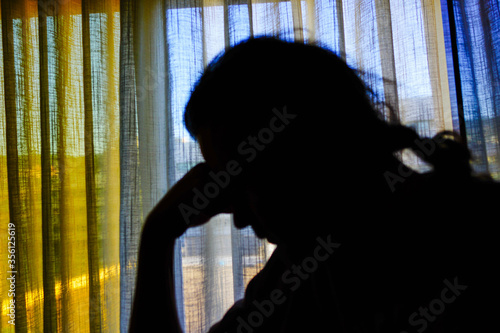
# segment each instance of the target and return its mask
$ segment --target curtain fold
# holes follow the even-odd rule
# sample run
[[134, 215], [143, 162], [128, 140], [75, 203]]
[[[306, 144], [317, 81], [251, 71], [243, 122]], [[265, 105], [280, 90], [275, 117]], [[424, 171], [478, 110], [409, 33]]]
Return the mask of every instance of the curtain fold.
[[455, 79], [459, 78], [456, 84], [460, 90], [459, 103], [456, 107], [463, 121], [467, 142], [473, 153], [475, 171], [479, 173], [489, 172], [495, 179], [500, 179], [500, 144], [499, 140], [500, 128], [500, 27], [499, 22], [500, 6], [497, 0], [479, 0], [465, 1], [461, 0], [451, 2], [449, 19], [454, 23], [456, 39], [450, 42], [456, 43], [456, 62], [449, 58], [450, 66], [454, 66]]
[[137, 257], [142, 220], [141, 181], [138, 140], [138, 119], [136, 109], [136, 90], [134, 52], [133, 44], [134, 38], [134, 25], [135, 1], [120, 1], [120, 84], [119, 88], [120, 114], [120, 233], [120, 332], [126, 332], [135, 288], [135, 272], [137, 265]]
[[[31, 161], [26, 158], [18, 159], [19, 151], [18, 142], [25, 138], [25, 134], [30, 128], [30, 114], [22, 114], [19, 122], [26, 118], [27, 130], [22, 132], [18, 127], [16, 88], [25, 92], [23, 85], [16, 87], [15, 55], [15, 32], [14, 17], [23, 14], [25, 8], [2, 2], [2, 30], [3, 78], [4, 82], [11, 82], [11, 84], [4, 84], [5, 126], [5, 135], [4, 140], [6, 169], [7, 173], [8, 217], [9, 222], [21, 221], [22, 216], [31, 221], [35, 224], [39, 224], [38, 217], [35, 211], [29, 209], [35, 204], [32, 196], [26, 196], [26, 192], [31, 195], [30, 191], [37, 192], [36, 184], [29, 183], [30, 179], [24, 172], [20, 172], [25, 168], [29, 170]], [[2, 270], [8, 272], [9, 281], [20, 281], [15, 285], [16, 293], [25, 294], [31, 285], [35, 284], [35, 289], [41, 282], [39, 278], [31, 282], [27, 275], [20, 272], [22, 267], [18, 264], [31, 259], [33, 266], [40, 262], [33, 252], [28, 250], [26, 239], [15, 242], [13, 238], [9, 237], [9, 252], [3, 249], [5, 257], [14, 251], [14, 261], [10, 261], [7, 266], [5, 262], [2, 263]], [[25, 310], [27, 303], [25, 297], [18, 300], [19, 311], [17, 315], [20, 327], [27, 325], [28, 318]], [[9, 225], [9, 236], [11, 229], [15, 233], [28, 233], [27, 223], [24, 221], [15, 225]], [[12, 291], [11, 284], [3, 283], [4, 287], [2, 296]], [[24, 147], [25, 156], [34, 149], [28, 142]], [[7, 317], [3, 316], [2, 327], [7, 327]], [[25, 54], [21, 53], [19, 60], [23, 60]], [[36, 247], [36, 240], [33, 240], [32, 246]], [[8, 231], [4, 229], [5, 235]], [[20, 274], [16, 274], [19, 269]], [[23, 183], [27, 185], [22, 187]]]
[[57, 299], [55, 287], [58, 268], [61, 264], [56, 252], [54, 245], [58, 238], [57, 232], [54, 227], [55, 223], [51, 220], [52, 215], [53, 199], [51, 194], [52, 190], [51, 163], [52, 165], [51, 150], [51, 134], [49, 88], [49, 71], [47, 33], [47, 16], [53, 15], [48, 8], [44, 7], [43, 2], [39, 2], [38, 6], [39, 18], [39, 49], [40, 59], [39, 63], [40, 69], [40, 103], [41, 161], [42, 203], [42, 226], [43, 258], [47, 258], [43, 262], [43, 289], [44, 293], [43, 304], [43, 311], [44, 317], [43, 326], [43, 330], [57, 332]]

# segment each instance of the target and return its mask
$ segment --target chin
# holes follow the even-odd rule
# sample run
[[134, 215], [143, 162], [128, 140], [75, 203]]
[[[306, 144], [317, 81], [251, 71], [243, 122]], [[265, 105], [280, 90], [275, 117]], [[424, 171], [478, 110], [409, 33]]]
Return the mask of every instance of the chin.
[[260, 227], [253, 224], [251, 224], [251, 227], [255, 234], [257, 238], [261, 239], [265, 239], [268, 238], [269, 235]]
[[253, 225], [251, 226], [254, 233], [257, 238], [262, 239], [267, 238], [267, 236], [263, 231], [258, 228], [255, 228]]
[[262, 239], [266, 239], [269, 243], [276, 244], [274, 245], [278, 244], [279, 240], [278, 238], [271, 234], [267, 233], [262, 230], [258, 228], [255, 228], [252, 224], [252, 228], [257, 238]]
[[277, 245], [278, 245], [279, 241], [278, 239], [272, 236], [268, 236], [267, 238], [266, 236], [267, 241], [272, 244]]

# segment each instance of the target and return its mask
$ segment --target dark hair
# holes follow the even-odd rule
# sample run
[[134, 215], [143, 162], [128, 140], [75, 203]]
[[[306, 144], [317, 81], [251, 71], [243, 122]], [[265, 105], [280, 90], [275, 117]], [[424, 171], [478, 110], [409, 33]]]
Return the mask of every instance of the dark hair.
[[[393, 153], [409, 147], [419, 153], [418, 141], [423, 139], [410, 127], [386, 122], [383, 115], [375, 106], [369, 90], [357, 73], [332, 51], [315, 45], [286, 41], [271, 37], [254, 37], [239, 43], [217, 56], [207, 67], [195, 85], [185, 110], [184, 117], [186, 128], [195, 139], [201, 127], [208, 126], [225, 132], [227, 136], [227, 149], [235, 151], [237, 143], [266, 124], [274, 108], [286, 107], [287, 111], [301, 118], [281, 135], [287, 138], [287, 145], [279, 148], [291, 154], [308, 154], [315, 157], [329, 145], [333, 156], [352, 158], [353, 156], [366, 154], [383, 164], [393, 157]], [[471, 156], [466, 146], [462, 144], [457, 135], [444, 131], [436, 137], [442, 139], [432, 155], [418, 154], [426, 161], [430, 163], [438, 170], [457, 168], [461, 172], [470, 174], [469, 160]], [[363, 151], [352, 152], [355, 148]]]

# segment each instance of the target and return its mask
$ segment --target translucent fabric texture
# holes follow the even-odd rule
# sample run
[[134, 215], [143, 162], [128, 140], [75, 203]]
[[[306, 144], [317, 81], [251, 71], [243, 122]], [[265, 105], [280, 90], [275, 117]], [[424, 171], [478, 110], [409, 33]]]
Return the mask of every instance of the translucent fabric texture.
[[[0, 294], [2, 314], [0, 324], [0, 332], [53, 332], [118, 331], [120, 307], [119, 286], [120, 277], [119, 246], [120, 179], [119, 166], [119, 1], [1, 1], [1, 46], [0, 161], [1, 184], [0, 189], [1, 271]], [[8, 306], [15, 300], [14, 312]]]
[[[315, 42], [336, 52], [355, 68], [375, 92], [375, 102], [386, 102], [385, 115], [388, 121], [399, 121], [416, 129], [421, 135], [430, 136], [444, 129], [461, 131], [460, 121], [464, 118], [466, 138], [476, 158], [476, 171], [490, 171], [495, 178], [500, 178], [498, 102], [500, 97], [499, 72], [499, 13], [498, 0], [452, 1], [453, 16], [449, 16], [447, 1], [419, 0], [175, 0], [0, 0], [0, 268], [1, 332], [126, 332], [131, 310], [141, 226], [148, 213], [173, 184], [202, 159], [198, 146], [186, 131], [181, 118], [193, 84], [211, 59], [228, 47], [250, 36], [270, 35], [289, 40]], [[179, 318], [185, 332], [206, 332], [234, 302], [241, 298], [249, 281], [265, 264], [275, 247], [256, 237], [251, 229], [236, 230], [229, 215], [219, 215], [206, 225], [188, 230], [176, 243], [175, 282]], [[428, 167], [405, 151], [401, 158], [418, 171]], [[453, 53], [450, 22], [455, 23], [457, 53]]]
[[456, 58], [450, 60], [449, 64], [454, 66], [453, 78], [461, 93], [459, 103], [455, 106], [461, 113], [465, 129], [468, 145], [474, 153], [474, 168], [479, 173], [490, 173], [496, 180], [500, 179], [500, 42], [500, 5], [498, 1], [486, 0], [479, 0], [465, 1], [452, 1], [452, 16], [448, 15], [451, 19], [456, 28]]
[[[191, 167], [202, 160], [198, 147], [186, 131], [182, 122], [182, 115], [193, 84], [203, 71], [204, 66], [226, 48], [250, 36], [269, 35], [291, 40], [314, 42], [331, 49], [346, 59], [351, 66], [356, 68], [376, 93], [378, 102], [387, 102], [392, 108], [385, 108], [388, 121], [400, 121], [416, 128], [421, 135], [430, 136], [443, 129], [454, 129], [449, 91], [441, 6], [439, 1], [317, 1], [168, 1], [128, 2], [130, 28], [122, 27], [134, 35], [127, 41], [122, 38], [122, 48], [127, 43], [128, 63], [131, 77], [135, 78], [135, 86], [130, 85], [126, 93], [128, 104], [121, 104], [122, 117], [127, 117], [127, 124], [134, 123], [129, 130], [138, 140], [130, 140], [128, 152], [134, 155], [134, 164], [129, 165], [130, 171], [124, 167], [128, 161], [122, 159], [122, 172], [141, 178], [141, 203], [126, 212], [142, 209], [142, 219], [167, 189]], [[230, 216], [222, 215], [204, 226], [191, 229], [178, 240], [176, 260], [176, 291], [179, 317], [186, 332], [206, 332], [243, 293], [247, 283], [264, 264], [273, 247], [255, 238], [251, 230], [237, 230], [231, 225]], [[404, 154], [403, 158], [417, 168], [426, 168], [413, 156]], [[138, 231], [132, 231], [137, 222], [130, 220], [130, 235], [126, 239], [136, 239]], [[127, 324], [127, 314], [122, 311], [122, 327]], [[122, 295], [132, 290], [132, 278], [130, 287], [122, 289]], [[122, 24], [126, 20], [122, 10]]]

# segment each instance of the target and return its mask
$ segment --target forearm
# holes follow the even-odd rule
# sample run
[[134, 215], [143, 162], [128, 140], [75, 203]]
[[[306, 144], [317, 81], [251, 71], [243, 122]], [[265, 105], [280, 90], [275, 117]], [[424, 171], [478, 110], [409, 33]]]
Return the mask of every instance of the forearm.
[[192, 215], [187, 222], [180, 209], [182, 204], [191, 205], [195, 195], [194, 188], [203, 188], [209, 179], [209, 166], [203, 162], [194, 167], [180, 180], [171, 188], [150, 213], [146, 220], [142, 231], [138, 262], [136, 287], [129, 332], [162, 332], [177, 333], [181, 331], [177, 315], [177, 310], [175, 302], [173, 264], [175, 239], [183, 234], [187, 228], [197, 226], [207, 222], [214, 215], [221, 212], [223, 207], [211, 206]]
[[143, 229], [139, 251], [137, 277], [135, 293], [129, 330], [130, 333], [141, 332], [161, 332], [166, 331], [174, 333], [182, 332], [178, 320], [175, 299], [173, 269], [173, 265], [175, 237], [164, 230], [164, 226], [173, 222], [166, 219], [160, 221], [152, 216], [149, 216]]

